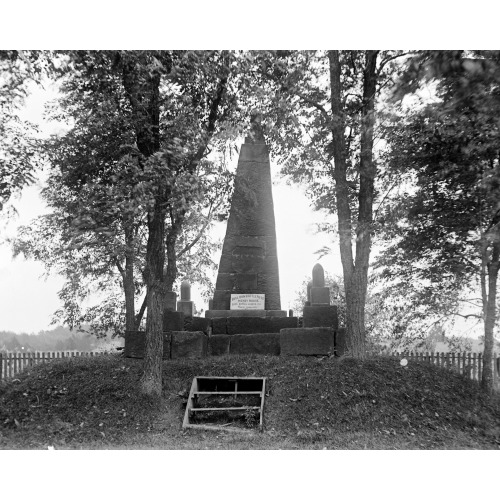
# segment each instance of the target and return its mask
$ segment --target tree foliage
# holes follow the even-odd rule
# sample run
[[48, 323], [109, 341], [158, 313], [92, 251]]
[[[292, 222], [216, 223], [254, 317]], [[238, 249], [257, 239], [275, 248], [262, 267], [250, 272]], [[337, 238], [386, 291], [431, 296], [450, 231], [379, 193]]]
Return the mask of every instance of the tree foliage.
[[36, 127], [29, 123], [20, 119], [18, 113], [23, 104], [28, 93], [30, 84], [39, 83], [49, 69], [48, 60], [44, 54], [34, 51], [0, 50], [0, 212], [11, 198], [13, 194], [20, 192], [22, 188], [34, 182], [35, 178], [35, 170], [41, 166], [41, 159], [38, 153], [38, 142], [36, 138]]
[[376, 200], [377, 164], [374, 142], [377, 137], [377, 107], [383, 87], [388, 84], [397, 72], [396, 60], [402, 52], [364, 51], [279, 51], [271, 57], [261, 56], [262, 77], [272, 89], [268, 115], [275, 126], [269, 128], [274, 141], [274, 151], [284, 165], [283, 173], [293, 180], [307, 186], [316, 207], [337, 215], [337, 220], [331, 219], [325, 222], [323, 229], [336, 232], [340, 247], [347, 306], [346, 322], [348, 351], [355, 356], [364, 357], [366, 352], [365, 343], [366, 334], [365, 309], [367, 294], [369, 261], [373, 224], [373, 207]]
[[[381, 278], [385, 283], [383, 295], [396, 308], [398, 302], [404, 304], [392, 327], [399, 333], [407, 328], [407, 323], [421, 321], [433, 316], [433, 324], [463, 313], [465, 300], [469, 302], [470, 316], [481, 318], [485, 326], [485, 368], [491, 370], [490, 364], [494, 322], [498, 319], [496, 286], [500, 254], [500, 133], [498, 115], [500, 111], [499, 76], [499, 53], [475, 54], [475, 58], [459, 52], [430, 52], [417, 55], [418, 65], [413, 60], [403, 80], [403, 88], [412, 88], [416, 68], [426, 68], [424, 74], [437, 78], [436, 101], [397, 117], [398, 122], [389, 127], [390, 152], [387, 167], [393, 171], [406, 171], [406, 179], [413, 187], [393, 204], [389, 204], [382, 221], [387, 248], [378, 260]], [[483, 385], [490, 391], [491, 373], [484, 372]]]

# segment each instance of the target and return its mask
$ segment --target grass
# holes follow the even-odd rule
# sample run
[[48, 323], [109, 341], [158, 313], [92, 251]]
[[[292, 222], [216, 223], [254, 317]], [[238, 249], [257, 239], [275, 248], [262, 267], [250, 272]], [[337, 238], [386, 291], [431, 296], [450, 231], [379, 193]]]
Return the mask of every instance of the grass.
[[[158, 401], [141, 395], [137, 390], [143, 361], [112, 355], [104, 357], [58, 360], [31, 368], [12, 381], [0, 384], [0, 449], [47, 449], [48, 445], [60, 449], [465, 449], [500, 449], [500, 397], [488, 398], [481, 392], [477, 383], [444, 369], [418, 362], [401, 367], [397, 359], [380, 357], [361, 361], [350, 358], [244, 356], [214, 357], [201, 360], [180, 360], [164, 362], [163, 397]], [[218, 431], [185, 430], [181, 428], [188, 392], [194, 376], [267, 376], [267, 391], [264, 412], [264, 431], [243, 434]]]

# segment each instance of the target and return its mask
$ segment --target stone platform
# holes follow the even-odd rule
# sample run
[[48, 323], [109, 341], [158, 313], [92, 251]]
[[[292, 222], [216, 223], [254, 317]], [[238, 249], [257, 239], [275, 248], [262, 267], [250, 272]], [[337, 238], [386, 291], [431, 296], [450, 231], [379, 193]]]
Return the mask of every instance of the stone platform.
[[[164, 343], [163, 360], [183, 358], [197, 359], [209, 356], [254, 354], [294, 356], [307, 355], [312, 356], [341, 355], [345, 353], [345, 329], [334, 330], [326, 327], [306, 328], [292, 327], [294, 328], [282, 328], [279, 332], [235, 334], [231, 335], [225, 334], [207, 335], [203, 332], [175, 331], [164, 333]], [[126, 331], [125, 357], [144, 358], [145, 332], [139, 331]]]

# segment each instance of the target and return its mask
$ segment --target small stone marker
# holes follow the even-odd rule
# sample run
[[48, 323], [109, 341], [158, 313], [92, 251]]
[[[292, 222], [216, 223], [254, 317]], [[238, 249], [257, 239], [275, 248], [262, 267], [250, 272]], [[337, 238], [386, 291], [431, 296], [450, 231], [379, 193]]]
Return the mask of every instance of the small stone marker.
[[312, 285], [309, 289], [309, 283], [308, 286], [308, 300], [311, 306], [330, 306], [330, 292], [329, 288], [325, 286], [324, 273], [323, 267], [318, 263], [313, 267], [312, 274]]
[[191, 287], [189, 282], [184, 280], [181, 284], [180, 288], [181, 292], [181, 300], [191, 301]]
[[191, 287], [189, 281], [183, 281], [181, 284], [181, 299], [177, 303], [177, 311], [184, 313], [184, 317], [192, 317], [194, 314], [194, 302], [190, 301], [191, 293]]
[[261, 310], [265, 309], [264, 305], [265, 303], [265, 294], [231, 294], [230, 310]]
[[312, 274], [312, 286], [315, 287], [324, 287], [325, 285], [324, 272], [322, 265], [318, 263], [313, 267]]

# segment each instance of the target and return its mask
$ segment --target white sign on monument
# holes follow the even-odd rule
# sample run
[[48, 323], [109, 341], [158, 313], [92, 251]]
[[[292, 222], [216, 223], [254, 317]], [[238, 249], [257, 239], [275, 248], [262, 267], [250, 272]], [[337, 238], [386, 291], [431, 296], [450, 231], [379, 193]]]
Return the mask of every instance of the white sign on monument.
[[230, 310], [264, 310], [265, 294], [231, 294], [231, 301]]

